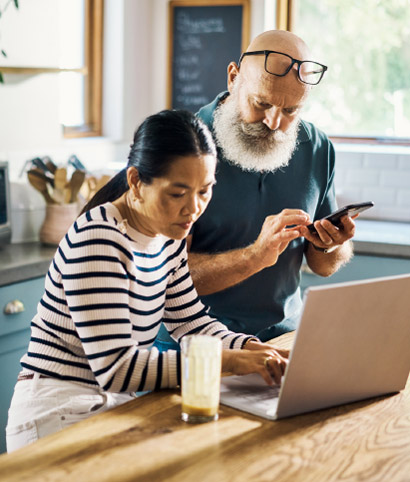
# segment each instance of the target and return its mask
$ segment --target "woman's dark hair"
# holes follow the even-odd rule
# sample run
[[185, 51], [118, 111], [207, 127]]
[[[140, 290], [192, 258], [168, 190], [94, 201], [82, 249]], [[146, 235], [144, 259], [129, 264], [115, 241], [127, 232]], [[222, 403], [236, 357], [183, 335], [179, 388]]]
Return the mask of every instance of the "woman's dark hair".
[[81, 214], [99, 205], [116, 200], [129, 189], [127, 181], [127, 169], [134, 166], [138, 171], [140, 180], [146, 184], [150, 184], [154, 178], [162, 177], [166, 175], [173, 161], [178, 157], [191, 156], [199, 156], [209, 154], [216, 156], [216, 148], [212, 136], [204, 123], [193, 114], [184, 110], [164, 110], [146, 118], [135, 132], [133, 142], [128, 158], [127, 166], [113, 177], [107, 184], [102, 187], [84, 207]]

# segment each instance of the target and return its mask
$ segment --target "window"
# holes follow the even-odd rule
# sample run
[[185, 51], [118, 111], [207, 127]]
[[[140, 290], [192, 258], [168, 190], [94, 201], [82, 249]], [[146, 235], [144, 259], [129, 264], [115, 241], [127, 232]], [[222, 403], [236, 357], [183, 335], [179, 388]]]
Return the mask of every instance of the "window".
[[[407, 0], [278, 0], [278, 20], [282, 19], [282, 26], [288, 27], [307, 42], [313, 54], [314, 60], [326, 64], [329, 68], [319, 86], [313, 89], [303, 115], [305, 119], [312, 121], [332, 137], [347, 138], [354, 140], [366, 139], [375, 142], [410, 143], [410, 8]], [[283, 24], [283, 11], [287, 9], [287, 23]]]
[[60, 0], [60, 42], [61, 48], [59, 68], [72, 70], [59, 73], [61, 90], [60, 103], [60, 120], [64, 128], [65, 137], [95, 136], [101, 134], [102, 65], [102, 40], [103, 0]]

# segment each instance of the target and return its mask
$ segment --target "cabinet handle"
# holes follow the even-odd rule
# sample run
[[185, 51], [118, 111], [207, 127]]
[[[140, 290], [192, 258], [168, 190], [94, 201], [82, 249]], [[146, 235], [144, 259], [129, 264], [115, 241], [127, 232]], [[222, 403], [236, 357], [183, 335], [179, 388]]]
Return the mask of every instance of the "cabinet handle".
[[21, 301], [16, 299], [17, 300], [10, 301], [9, 304], [8, 302], [4, 308], [4, 312], [6, 315], [10, 315], [20, 313], [24, 311], [25, 311], [25, 309], [24, 305]]

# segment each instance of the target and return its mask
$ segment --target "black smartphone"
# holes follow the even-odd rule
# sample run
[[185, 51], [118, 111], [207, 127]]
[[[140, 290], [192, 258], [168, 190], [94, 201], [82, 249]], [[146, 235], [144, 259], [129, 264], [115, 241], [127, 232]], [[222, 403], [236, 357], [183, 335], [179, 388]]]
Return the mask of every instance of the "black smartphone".
[[[366, 202], [351, 204], [345, 206], [332, 213], [324, 218], [324, 219], [328, 220], [338, 227], [341, 223], [340, 218], [346, 215], [353, 216], [362, 212], [374, 206], [374, 203], [371, 201]], [[313, 233], [317, 233], [316, 229], [313, 223], [306, 227]]]

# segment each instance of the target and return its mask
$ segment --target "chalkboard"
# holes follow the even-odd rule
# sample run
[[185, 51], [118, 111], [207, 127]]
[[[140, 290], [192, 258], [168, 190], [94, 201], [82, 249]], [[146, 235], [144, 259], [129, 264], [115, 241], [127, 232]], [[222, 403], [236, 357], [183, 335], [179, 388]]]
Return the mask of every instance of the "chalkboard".
[[170, 2], [170, 9], [169, 13], [170, 23], [168, 94], [168, 108], [184, 109], [194, 112], [214, 99], [216, 95], [227, 89], [227, 65], [232, 61], [238, 62], [241, 53], [247, 46], [249, 42], [249, 0], [202, 1], [198, 0], [176, 0]]

